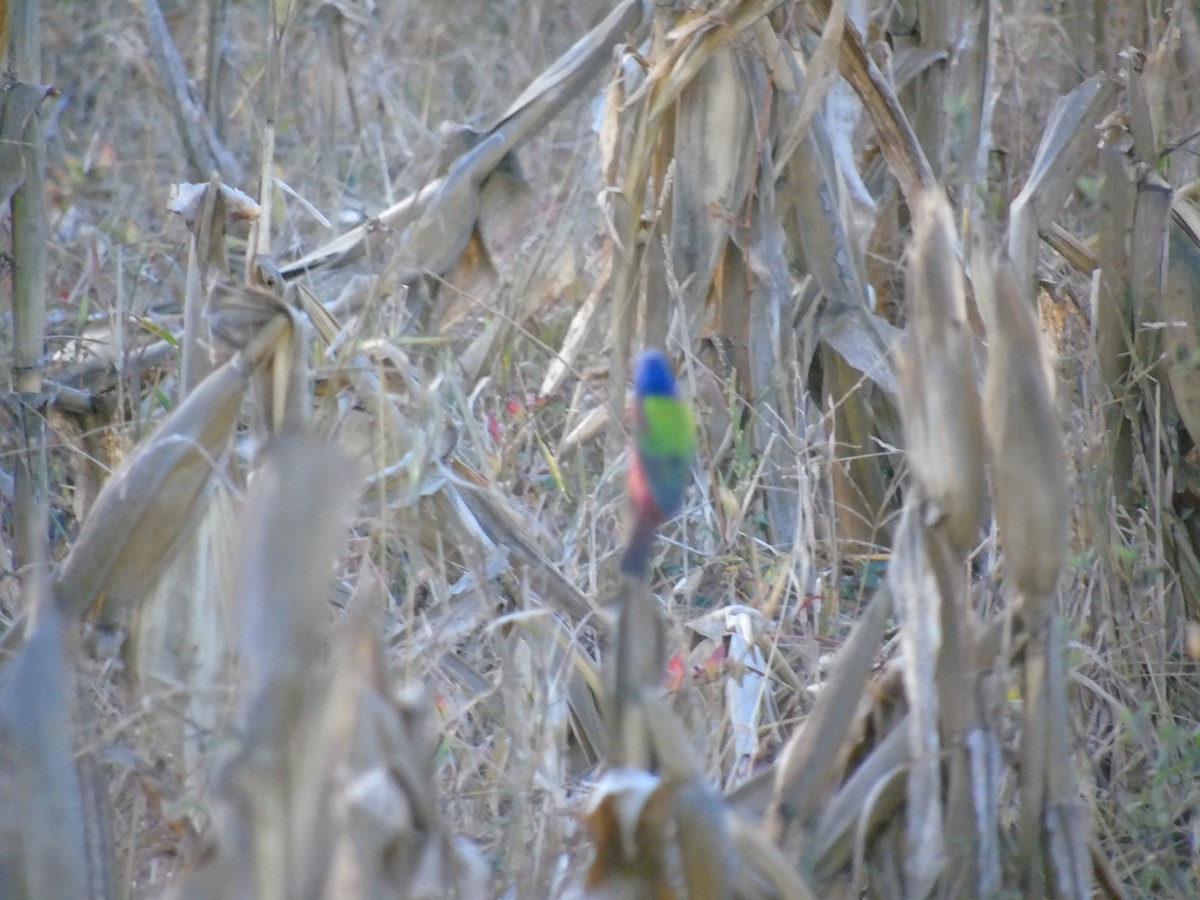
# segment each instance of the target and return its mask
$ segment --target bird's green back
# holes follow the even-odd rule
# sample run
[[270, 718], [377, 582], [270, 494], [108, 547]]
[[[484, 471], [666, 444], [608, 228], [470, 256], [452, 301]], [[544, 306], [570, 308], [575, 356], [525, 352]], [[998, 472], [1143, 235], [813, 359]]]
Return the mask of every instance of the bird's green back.
[[639, 430], [638, 443], [640, 452], [657, 456], [673, 456], [690, 458], [694, 453], [695, 443], [693, 414], [687, 403], [669, 397], [652, 395], [641, 398], [642, 415], [645, 427]]

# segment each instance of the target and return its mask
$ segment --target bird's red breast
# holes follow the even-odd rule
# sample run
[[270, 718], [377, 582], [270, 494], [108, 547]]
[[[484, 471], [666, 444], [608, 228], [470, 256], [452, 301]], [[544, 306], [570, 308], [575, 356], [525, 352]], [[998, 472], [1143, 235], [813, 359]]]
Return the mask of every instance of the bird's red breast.
[[641, 522], [656, 528], [665, 518], [656, 501], [639, 453], [634, 447], [627, 474], [627, 487], [635, 521]]

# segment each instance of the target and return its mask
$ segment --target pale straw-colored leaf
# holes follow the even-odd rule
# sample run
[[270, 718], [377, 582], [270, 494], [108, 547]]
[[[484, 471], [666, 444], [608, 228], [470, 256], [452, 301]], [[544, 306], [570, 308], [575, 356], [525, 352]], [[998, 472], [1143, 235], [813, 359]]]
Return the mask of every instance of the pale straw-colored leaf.
[[839, 177], [839, 168], [834, 158], [827, 130], [821, 120], [815, 120], [791, 153], [786, 178], [786, 189], [781, 188], [780, 213], [786, 217], [792, 241], [803, 251], [806, 268], [812, 273], [835, 314], [868, 309], [868, 295], [855, 250], [855, 230], [851, 222]]
[[1047, 896], [1046, 877], [1051, 870], [1046, 829], [1048, 744], [1051, 727], [1047, 677], [1048, 632], [1051, 626], [1050, 621], [1042, 620], [1032, 629], [1023, 664], [1022, 707], [1022, 725], [1019, 744], [1020, 766], [1020, 793], [1017, 823], [1019, 854], [1024, 889], [1034, 895]]
[[729, 897], [734, 874], [739, 868], [729, 832], [729, 816], [723, 799], [714, 789], [706, 777], [704, 762], [694, 751], [690, 737], [665, 699], [651, 691], [641, 693], [638, 704], [653, 762], [653, 769], [663, 777], [670, 790], [671, 815], [674, 822], [674, 842], [678, 852], [686, 896], [716, 900]]
[[563, 575], [558, 566], [551, 560], [535, 536], [536, 521], [519, 509], [495, 489], [457, 476], [450, 476], [464, 503], [490, 540], [513, 551], [530, 566], [535, 584], [541, 584], [550, 598], [563, 612], [578, 620], [588, 617], [593, 608], [587, 596]]
[[1160, 306], [1168, 262], [1168, 236], [1171, 222], [1173, 193], [1171, 186], [1147, 163], [1141, 162], [1135, 168], [1137, 175], [1137, 189], [1130, 249], [1131, 279], [1130, 289], [1133, 314], [1138, 325], [1152, 318]]
[[576, 311], [570, 323], [557, 355], [550, 360], [539, 389], [539, 396], [550, 396], [558, 390], [589, 340], [594, 340], [597, 329], [595, 319], [610, 280], [606, 276], [601, 278]]
[[[655, 124], [676, 101], [685, 89], [704, 69], [713, 56], [723, 51], [728, 42], [728, 35], [752, 28], [757, 21], [769, 13], [775, 4], [770, 0], [727, 0], [706, 15], [687, 17], [686, 21], [667, 35], [670, 49], [652, 68], [641, 90], [653, 92], [648, 120]], [[630, 97], [631, 102], [639, 98], [636, 94]]]
[[818, 816], [822, 805], [834, 787], [839, 767], [845, 763], [845, 745], [863, 689], [866, 684], [890, 611], [890, 595], [886, 589], [876, 592], [840, 651], [811, 711], [800, 728], [795, 731], [780, 755], [776, 770], [773, 795], [764, 820], [765, 831], [778, 844], [790, 835], [794, 828], [807, 828]]
[[813, 842], [814, 872], [818, 878], [828, 879], [841, 870], [856, 857], [861, 858], [864, 836], [886, 823], [904, 803], [911, 758], [908, 717], [904, 716], [893, 723], [891, 728], [823, 807], [815, 831]]
[[500, 116], [501, 124], [517, 118], [538, 121], [548, 120], [568, 101], [577, 95], [577, 88], [586, 83], [609, 63], [612, 49], [629, 36], [638, 34], [646, 8], [643, 0], [622, 0], [609, 15], [559, 57], [556, 61], [536, 78]]
[[368, 221], [293, 262], [280, 266], [285, 279], [325, 265], [336, 265], [356, 259], [368, 250], [381, 255], [397, 280], [409, 280], [424, 273], [445, 274], [458, 259], [470, 238], [480, 211], [482, 184], [501, 162], [585, 89], [590, 79], [607, 65], [613, 48], [641, 23], [643, 7], [641, 0], [625, 0], [609, 16], [547, 69], [503, 114], [500, 120], [450, 166], [447, 173]]
[[[181, 216], [188, 226], [192, 227], [201, 214], [209, 183], [178, 183], [171, 185], [166, 209]], [[229, 185], [218, 182], [220, 194], [226, 204], [226, 213], [232, 221], [254, 220], [258, 218], [261, 212], [259, 204], [243, 192]]]
[[281, 178], [275, 177], [274, 181], [276, 185], [282, 191], [296, 200], [308, 215], [315, 219], [322, 227], [329, 229], [333, 227], [332, 223], [307, 199]]
[[[864, 181], [860, 166], [862, 146], [861, 131], [864, 109], [862, 100], [843, 76], [832, 81], [823, 108], [823, 120], [827, 129], [833, 158], [841, 174], [851, 219], [858, 235], [858, 248], [862, 249], [874, 227], [878, 210], [875, 200]], [[837, 27], [844, 45], [847, 26], [864, 29], [869, 21], [868, 4], [862, 0], [852, 0]], [[839, 45], [833, 60], [840, 67], [844, 50]], [[830, 8], [828, 18], [833, 19], [836, 10]]]
[[[935, 186], [934, 174], [892, 87], [866, 51], [860, 30], [851, 20], [845, 20], [843, 27], [843, 36], [839, 63], [840, 73], [855, 91], [871, 119], [875, 129], [879, 148], [896, 178], [906, 199], [914, 202], [921, 191]], [[831, 8], [831, 0], [817, 0], [815, 7], [821, 15], [828, 16]]]
[[610, 415], [607, 406], [592, 407], [571, 430], [565, 434], [559, 446], [558, 451], [561, 455], [568, 455], [575, 452], [579, 447], [588, 443], [602, 433], [610, 421]]
[[1032, 285], [1035, 272], [1039, 230], [1045, 230], [1056, 215], [1087, 165], [1095, 158], [1095, 128], [1103, 116], [1111, 110], [1115, 93], [1115, 84], [1104, 75], [1095, 75], [1080, 84], [1056, 103], [1045, 128], [1030, 174], [1021, 191], [1010, 207], [1007, 245], [1017, 283], [1023, 291]]
[[1042, 240], [1053, 250], [1065, 259], [1076, 271], [1090, 276], [1099, 265], [1095, 251], [1089, 244], [1081, 240], [1057, 223], [1051, 223], [1047, 230], [1038, 233]]
[[976, 815], [972, 825], [979, 839], [977, 862], [977, 885], [980, 895], [987, 896], [998, 890], [1001, 883], [1001, 857], [1000, 804], [1004, 771], [999, 738], [994, 731], [985, 726], [976, 725], [966, 732], [964, 740], [969, 761], [971, 804]]
[[[203, 309], [208, 290], [217, 279], [229, 277], [229, 265], [225, 248], [225, 237], [230, 216], [226, 214], [228, 204], [219, 179], [215, 176], [197, 195], [194, 191], [184, 191], [174, 197], [175, 202], [167, 206], [183, 215], [191, 234], [188, 247], [188, 258], [184, 304], [184, 330], [182, 339], [181, 396], [185, 397], [204, 378], [212, 371], [213, 361], [207, 349], [203, 325]], [[183, 184], [183, 189], [196, 186]]]
[[[793, 861], [789, 858], [756, 826], [731, 813], [729, 817], [728, 829], [735, 849], [745, 867], [774, 888], [777, 896], [794, 900], [815, 900], [819, 895]], [[741, 881], [742, 873], [738, 871], [739, 881], [738, 887], [743, 889], [744, 893], [738, 895], [754, 896], [760, 885], [753, 883], [743, 888]]]
[[[146, 696], [160, 697], [150, 719], [158, 740], [185, 789], [199, 794], [207, 787], [216, 740], [228, 716], [232, 687], [230, 672], [235, 638], [230, 566], [234, 547], [236, 504], [229, 486], [217, 480], [194, 530], [169, 561], [136, 611], [129, 626], [131, 675]], [[194, 812], [198, 821], [207, 814], [199, 807]]]
[[780, 210], [793, 245], [802, 249], [806, 268], [812, 273], [828, 303], [817, 320], [822, 342], [832, 347], [848, 364], [863, 373], [893, 397], [896, 391], [894, 373], [886, 352], [899, 332], [885, 320], [869, 311], [868, 292], [854, 249], [855, 231], [840, 185], [839, 172], [823, 121], [816, 118], [790, 157], [785, 188], [780, 188]]
[[[1127, 118], [1136, 156], [1143, 161], [1158, 160], [1162, 132], [1164, 76], [1161, 66], [1161, 53], [1164, 48], [1161, 43], [1154, 55], [1140, 48], [1128, 47], [1121, 52]], [[1157, 65], [1151, 63], [1152, 56], [1158, 56], [1160, 61]]]
[[722, 799], [702, 777], [697, 777], [675, 787], [672, 798], [672, 809], [686, 895], [693, 900], [726, 900], [732, 896], [733, 875], [739, 864], [728, 826], [728, 815]]
[[1158, 318], [1164, 323], [1163, 339], [1168, 377], [1172, 395], [1180, 416], [1191, 434], [1200, 436], [1200, 289], [1200, 245], [1193, 234], [1176, 220], [1171, 225], [1167, 276]]
[[826, 96], [838, 77], [838, 58], [840, 54], [845, 14], [845, 0], [833, 0], [828, 16], [824, 23], [819, 43], [807, 63], [794, 103], [795, 108], [783, 123], [783, 131], [774, 148], [774, 177], [781, 177], [793, 152], [805, 137], [815, 115], [821, 108]]
[[770, 700], [765, 674], [768, 670], [767, 658], [762, 647], [766, 623], [760, 611], [753, 608], [735, 604], [713, 612], [689, 623], [691, 629], [726, 646], [726, 658], [740, 668], [745, 667], [736, 678], [728, 678], [725, 682], [726, 708], [733, 734], [734, 757], [726, 783], [729, 788], [745, 779], [759, 751], [759, 734], [765, 706]]
[[730, 222], [740, 215], [753, 176], [752, 106], [743, 74], [747, 62], [735, 48], [728, 44], [711, 56], [707, 64], [680, 94], [674, 117], [673, 179], [671, 195], [671, 226], [669, 239], [674, 271], [692, 276], [681, 286], [683, 307], [690, 323], [699, 322], [699, 308], [708, 294], [714, 272], [730, 229]]
[[872, 313], [847, 311], [820, 317], [820, 337], [839, 357], [890, 398], [898, 397], [898, 388], [894, 367], [888, 356], [888, 349], [900, 336], [900, 330], [882, 317]]

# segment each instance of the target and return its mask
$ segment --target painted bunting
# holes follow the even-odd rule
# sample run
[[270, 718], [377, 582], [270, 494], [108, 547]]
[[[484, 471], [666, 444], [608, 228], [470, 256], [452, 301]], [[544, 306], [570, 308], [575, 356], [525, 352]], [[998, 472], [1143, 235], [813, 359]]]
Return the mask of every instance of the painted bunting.
[[637, 576], [644, 574], [656, 529], [681, 511], [695, 451], [694, 424], [691, 409], [679, 399], [675, 378], [669, 361], [661, 351], [652, 349], [644, 352], [637, 362], [634, 379], [635, 395], [633, 410], [634, 437], [628, 473], [628, 486], [633, 518], [633, 530], [621, 562], [622, 571]]

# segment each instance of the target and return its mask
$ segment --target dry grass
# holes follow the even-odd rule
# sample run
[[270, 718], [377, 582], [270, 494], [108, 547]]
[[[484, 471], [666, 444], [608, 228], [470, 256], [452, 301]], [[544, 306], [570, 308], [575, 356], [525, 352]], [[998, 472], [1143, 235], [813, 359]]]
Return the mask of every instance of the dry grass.
[[[988, 75], [997, 98], [989, 121], [968, 63], [897, 88], [920, 142], [934, 132], [910, 92], [944, 90], [949, 117], [944, 147], [908, 145], [883, 93], [869, 104], [849, 157], [832, 140], [800, 140], [794, 156], [756, 158], [773, 125], [806, 106], [789, 88], [830, 89], [840, 42], [842, 73], [868, 91], [867, 57], [899, 69], [920, 38], [897, 31], [887, 52], [869, 27], [861, 71], [835, 27], [842, 3], [814, 3], [768, 19], [720, 3], [719, 16], [679, 18], [530, 134], [463, 194], [472, 205], [464, 220], [440, 193], [416, 216], [372, 232], [347, 264], [287, 267], [442, 176], [448, 184], [471, 136], [440, 128], [445, 120], [484, 129], [542, 72], [610, 11], [608, 3], [508, 0], [496, 3], [301, 4], [287, 27], [275, 127], [269, 257], [243, 279], [256, 287], [219, 287], [209, 319], [217, 327], [221, 402], [192, 389], [187, 409], [175, 345], [209, 336], [183, 333], [190, 232], [166, 210], [170, 185], [209, 177], [191, 170], [138, 4], [56, 4], [42, 11], [45, 74], [63, 92], [42, 108], [51, 214], [46, 378], [80, 393], [49, 407], [51, 552], [58, 561], [93, 528], [117, 574], [77, 552], [46, 588], [69, 595], [84, 641], [47, 637], [45, 618], [30, 626], [34, 579], [17, 578], [10, 473], [20, 444], [17, 415], [0, 421], [0, 771], [70, 714], [88, 877], [101, 896], [355, 896], [361, 882], [408, 895], [637, 896], [655, 883], [727, 885], [736, 896], [1062, 895], [1194, 896], [1200, 890], [1200, 533], [1191, 381], [1195, 378], [1196, 235], [1186, 236], [1186, 209], [1172, 232], [1162, 291], [1139, 288], [1134, 327], [1091, 314], [1107, 286], [1034, 239], [1061, 225], [1093, 254], [1107, 277], [1140, 266], [1167, 245], [1169, 209], [1153, 230], [1154, 171], [1134, 168], [1128, 142], [1183, 142], [1199, 129], [1195, 22], [1147, 24], [1144, 42], [1120, 16], [1103, 42], [1074, 24], [1093, 4], [1068, 3], [1058, 19], [1031, 2], [997, 4]], [[629, 353], [644, 340], [668, 345], [699, 420], [697, 482], [653, 555], [652, 596], [617, 575], [625, 535], [623, 422]], [[256, 171], [263, 145], [271, 20], [262, 5], [228, 4], [222, 69], [207, 103], [245, 173]], [[1055, 102], [1131, 42], [1152, 55], [1105, 92], [1107, 162], [1092, 155], [1094, 121], [1037, 156]], [[989, 300], [993, 247], [1035, 246], [1042, 333], [1012, 338]], [[171, 3], [163, 10], [199, 97], [209, 6]], [[240, 283], [250, 241], [245, 225], [211, 226], [230, 260], [201, 261], [205, 288], [220, 276]], [[27, 708], [13, 700], [34, 668], [66, 653], [61, 704]], [[1067, 511], [1053, 469], [1036, 497], [1018, 472], [995, 465], [1018, 443], [1024, 466], [1066, 449]], [[940, 172], [954, 208], [907, 258], [922, 197]], [[1053, 535], [1023, 550], [1013, 548], [1030, 509], [1071, 522], [1064, 560]], [[1037, 400], [984, 400], [936, 385], [981, 382], [985, 350], [992, 393], [1026, 377]], [[1198, 172], [1193, 139], [1156, 167], [1181, 193]], [[989, 804], [971, 805], [980, 757], [955, 736], [971, 732], [994, 756]], [[413, 247], [465, 249], [425, 277], [407, 277]], [[151, 512], [133, 517], [131, 502], [96, 500], [115, 469]], [[904, 283], [958, 286], [925, 314]], [[1113, 198], [1141, 197], [1140, 250]], [[704, 118], [734, 84], [739, 127]], [[204, 453], [149, 434], [167, 415]], [[1033, 173], [1049, 206], [1014, 204]], [[979, 468], [990, 451], [998, 535]], [[881, 348], [908, 326], [899, 372]], [[846, 165], [860, 171], [874, 210], [848, 187]], [[270, 272], [286, 271], [293, 284], [280, 304]], [[959, 706], [953, 672], [978, 688]], [[339, 558], [328, 589], [320, 584], [326, 559]], [[802, 46], [809, 82], [787, 56]], [[686, 69], [711, 59], [707, 83]]]

